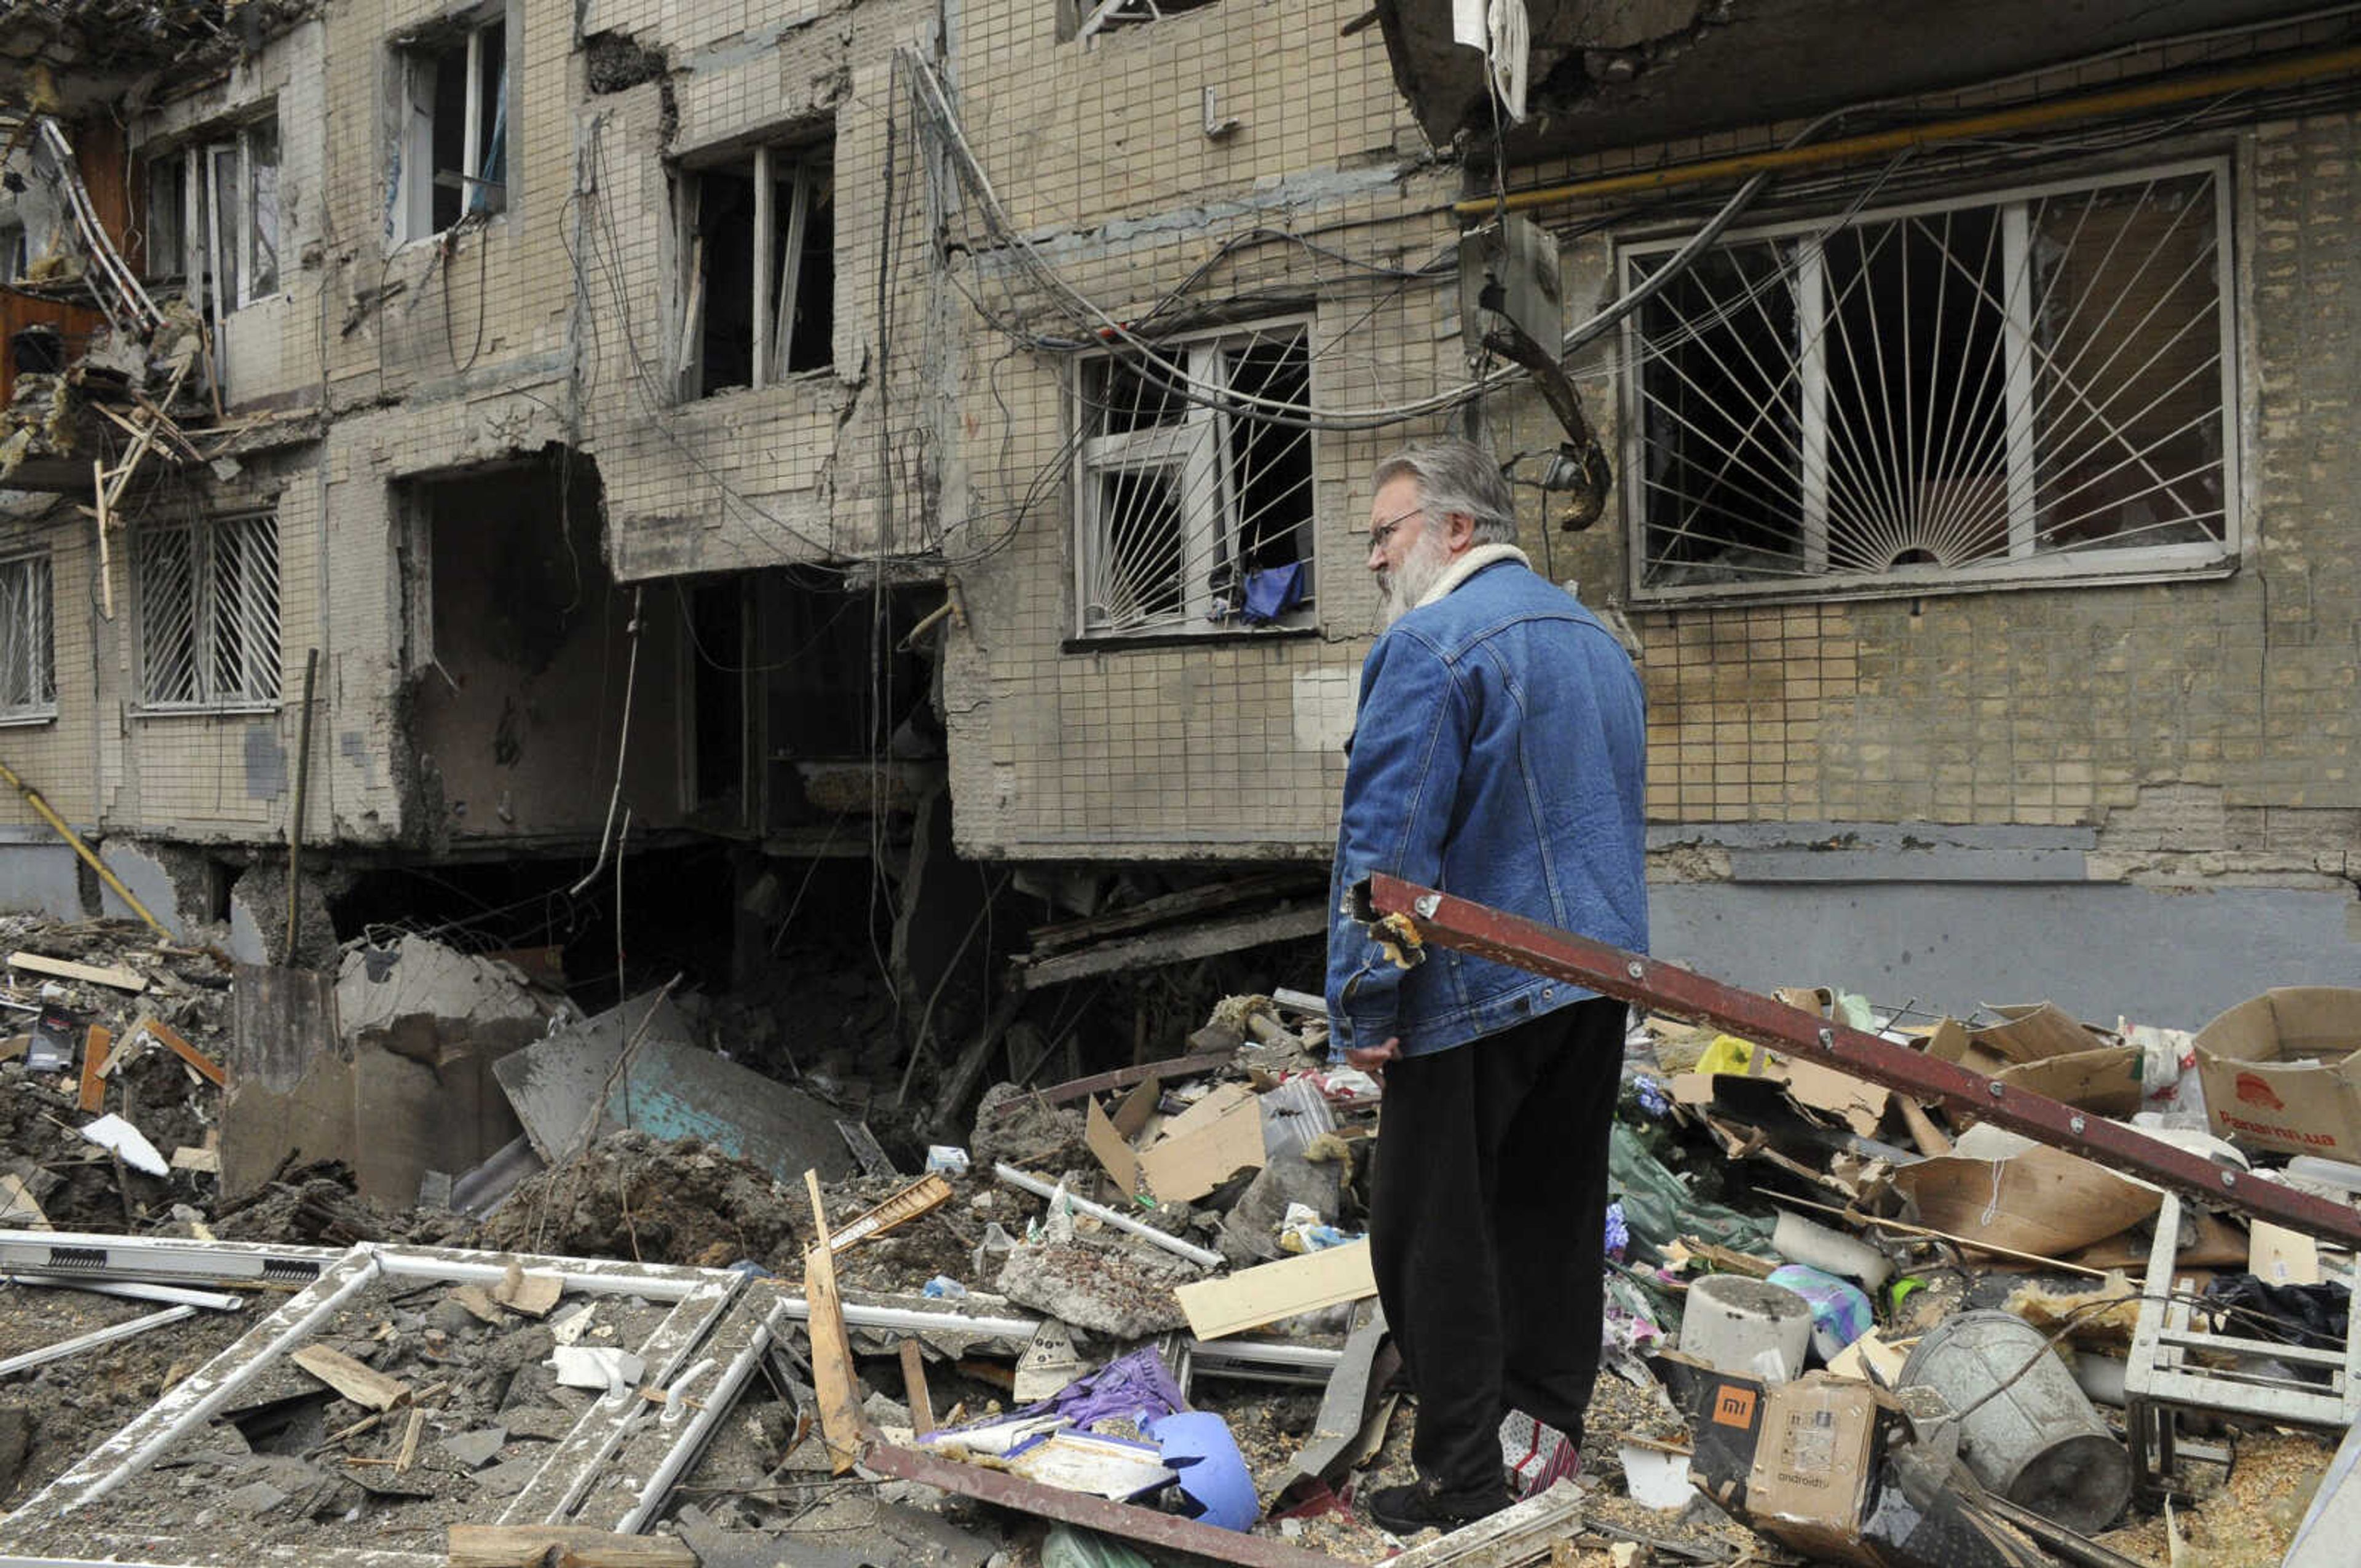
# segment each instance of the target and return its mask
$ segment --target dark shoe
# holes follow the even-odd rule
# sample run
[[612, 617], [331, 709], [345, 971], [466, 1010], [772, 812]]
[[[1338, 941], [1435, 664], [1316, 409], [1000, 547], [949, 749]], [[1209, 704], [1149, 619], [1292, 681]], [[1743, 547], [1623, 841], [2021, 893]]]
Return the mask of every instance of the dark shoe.
[[1429, 1528], [1450, 1531], [1502, 1510], [1510, 1505], [1505, 1487], [1483, 1497], [1444, 1493], [1423, 1479], [1416, 1484], [1380, 1488], [1367, 1498], [1367, 1513], [1376, 1524], [1396, 1536], [1408, 1537]]

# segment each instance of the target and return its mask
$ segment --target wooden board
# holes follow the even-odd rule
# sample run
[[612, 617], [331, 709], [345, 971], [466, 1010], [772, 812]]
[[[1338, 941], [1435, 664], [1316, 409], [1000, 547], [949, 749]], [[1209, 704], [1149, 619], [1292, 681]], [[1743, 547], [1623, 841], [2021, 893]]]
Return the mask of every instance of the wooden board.
[[1196, 1336], [1202, 1341], [1215, 1339], [1295, 1314], [1374, 1295], [1377, 1291], [1369, 1260], [1368, 1243], [1362, 1241], [1246, 1269], [1224, 1277], [1178, 1286], [1174, 1291]]
[[814, 1216], [816, 1244], [806, 1251], [805, 1288], [809, 1309], [808, 1331], [815, 1387], [821, 1409], [822, 1431], [833, 1474], [840, 1475], [851, 1471], [873, 1435], [862, 1412], [859, 1385], [843, 1317], [818, 1172], [807, 1170], [806, 1179]]
[[145, 992], [148, 985], [145, 978], [126, 969], [87, 965], [24, 951], [12, 952], [7, 960], [9, 967], [32, 972], [102, 985], [135, 993]]
[[589, 1528], [549, 1525], [456, 1525], [449, 1526], [446, 1560], [451, 1568], [698, 1568], [699, 1557], [683, 1541], [669, 1537], [617, 1535]]
[[126, 1046], [143, 1033], [151, 1036], [218, 1088], [226, 1084], [225, 1071], [221, 1065], [192, 1045], [175, 1030], [156, 1017], [142, 1017], [126, 1038]]
[[409, 1385], [369, 1367], [349, 1356], [323, 1345], [312, 1344], [291, 1353], [289, 1360], [362, 1408], [379, 1411], [390, 1409], [412, 1395]]
[[110, 1031], [102, 1025], [91, 1025], [87, 1030], [79, 1086], [78, 1109], [86, 1113], [96, 1113], [104, 1108], [104, 1080], [112, 1038]]
[[492, 1299], [500, 1305], [529, 1317], [537, 1319], [546, 1316], [557, 1304], [563, 1294], [564, 1281], [561, 1276], [550, 1273], [526, 1273], [518, 1264], [511, 1263], [501, 1279], [491, 1290]]

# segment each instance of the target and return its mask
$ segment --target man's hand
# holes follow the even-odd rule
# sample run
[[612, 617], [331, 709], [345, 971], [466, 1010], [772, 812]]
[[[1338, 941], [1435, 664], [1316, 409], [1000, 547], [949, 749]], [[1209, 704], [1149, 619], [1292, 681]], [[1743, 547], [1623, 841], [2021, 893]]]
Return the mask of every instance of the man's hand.
[[1400, 1057], [1399, 1037], [1389, 1037], [1378, 1047], [1372, 1048], [1348, 1047], [1345, 1054], [1348, 1066], [1382, 1080], [1386, 1065]]

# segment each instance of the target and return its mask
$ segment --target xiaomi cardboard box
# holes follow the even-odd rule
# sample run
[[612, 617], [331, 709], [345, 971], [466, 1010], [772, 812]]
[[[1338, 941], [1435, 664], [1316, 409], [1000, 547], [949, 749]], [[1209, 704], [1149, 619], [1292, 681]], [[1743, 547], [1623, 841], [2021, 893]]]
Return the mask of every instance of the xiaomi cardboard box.
[[2361, 988], [2293, 987], [2274, 990], [2228, 1009], [2193, 1036], [2198, 1067], [2213, 1132], [2246, 1148], [2361, 1161]]

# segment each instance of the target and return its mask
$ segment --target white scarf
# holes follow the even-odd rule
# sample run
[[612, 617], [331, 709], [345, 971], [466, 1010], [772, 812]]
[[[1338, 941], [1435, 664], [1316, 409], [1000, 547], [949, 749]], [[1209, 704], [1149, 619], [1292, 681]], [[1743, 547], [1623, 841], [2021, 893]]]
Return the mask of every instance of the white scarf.
[[1505, 543], [1486, 543], [1473, 546], [1455, 557], [1417, 602], [1417, 609], [1438, 602], [1479, 570], [1501, 561], [1510, 561], [1530, 567], [1529, 558], [1516, 546]]

